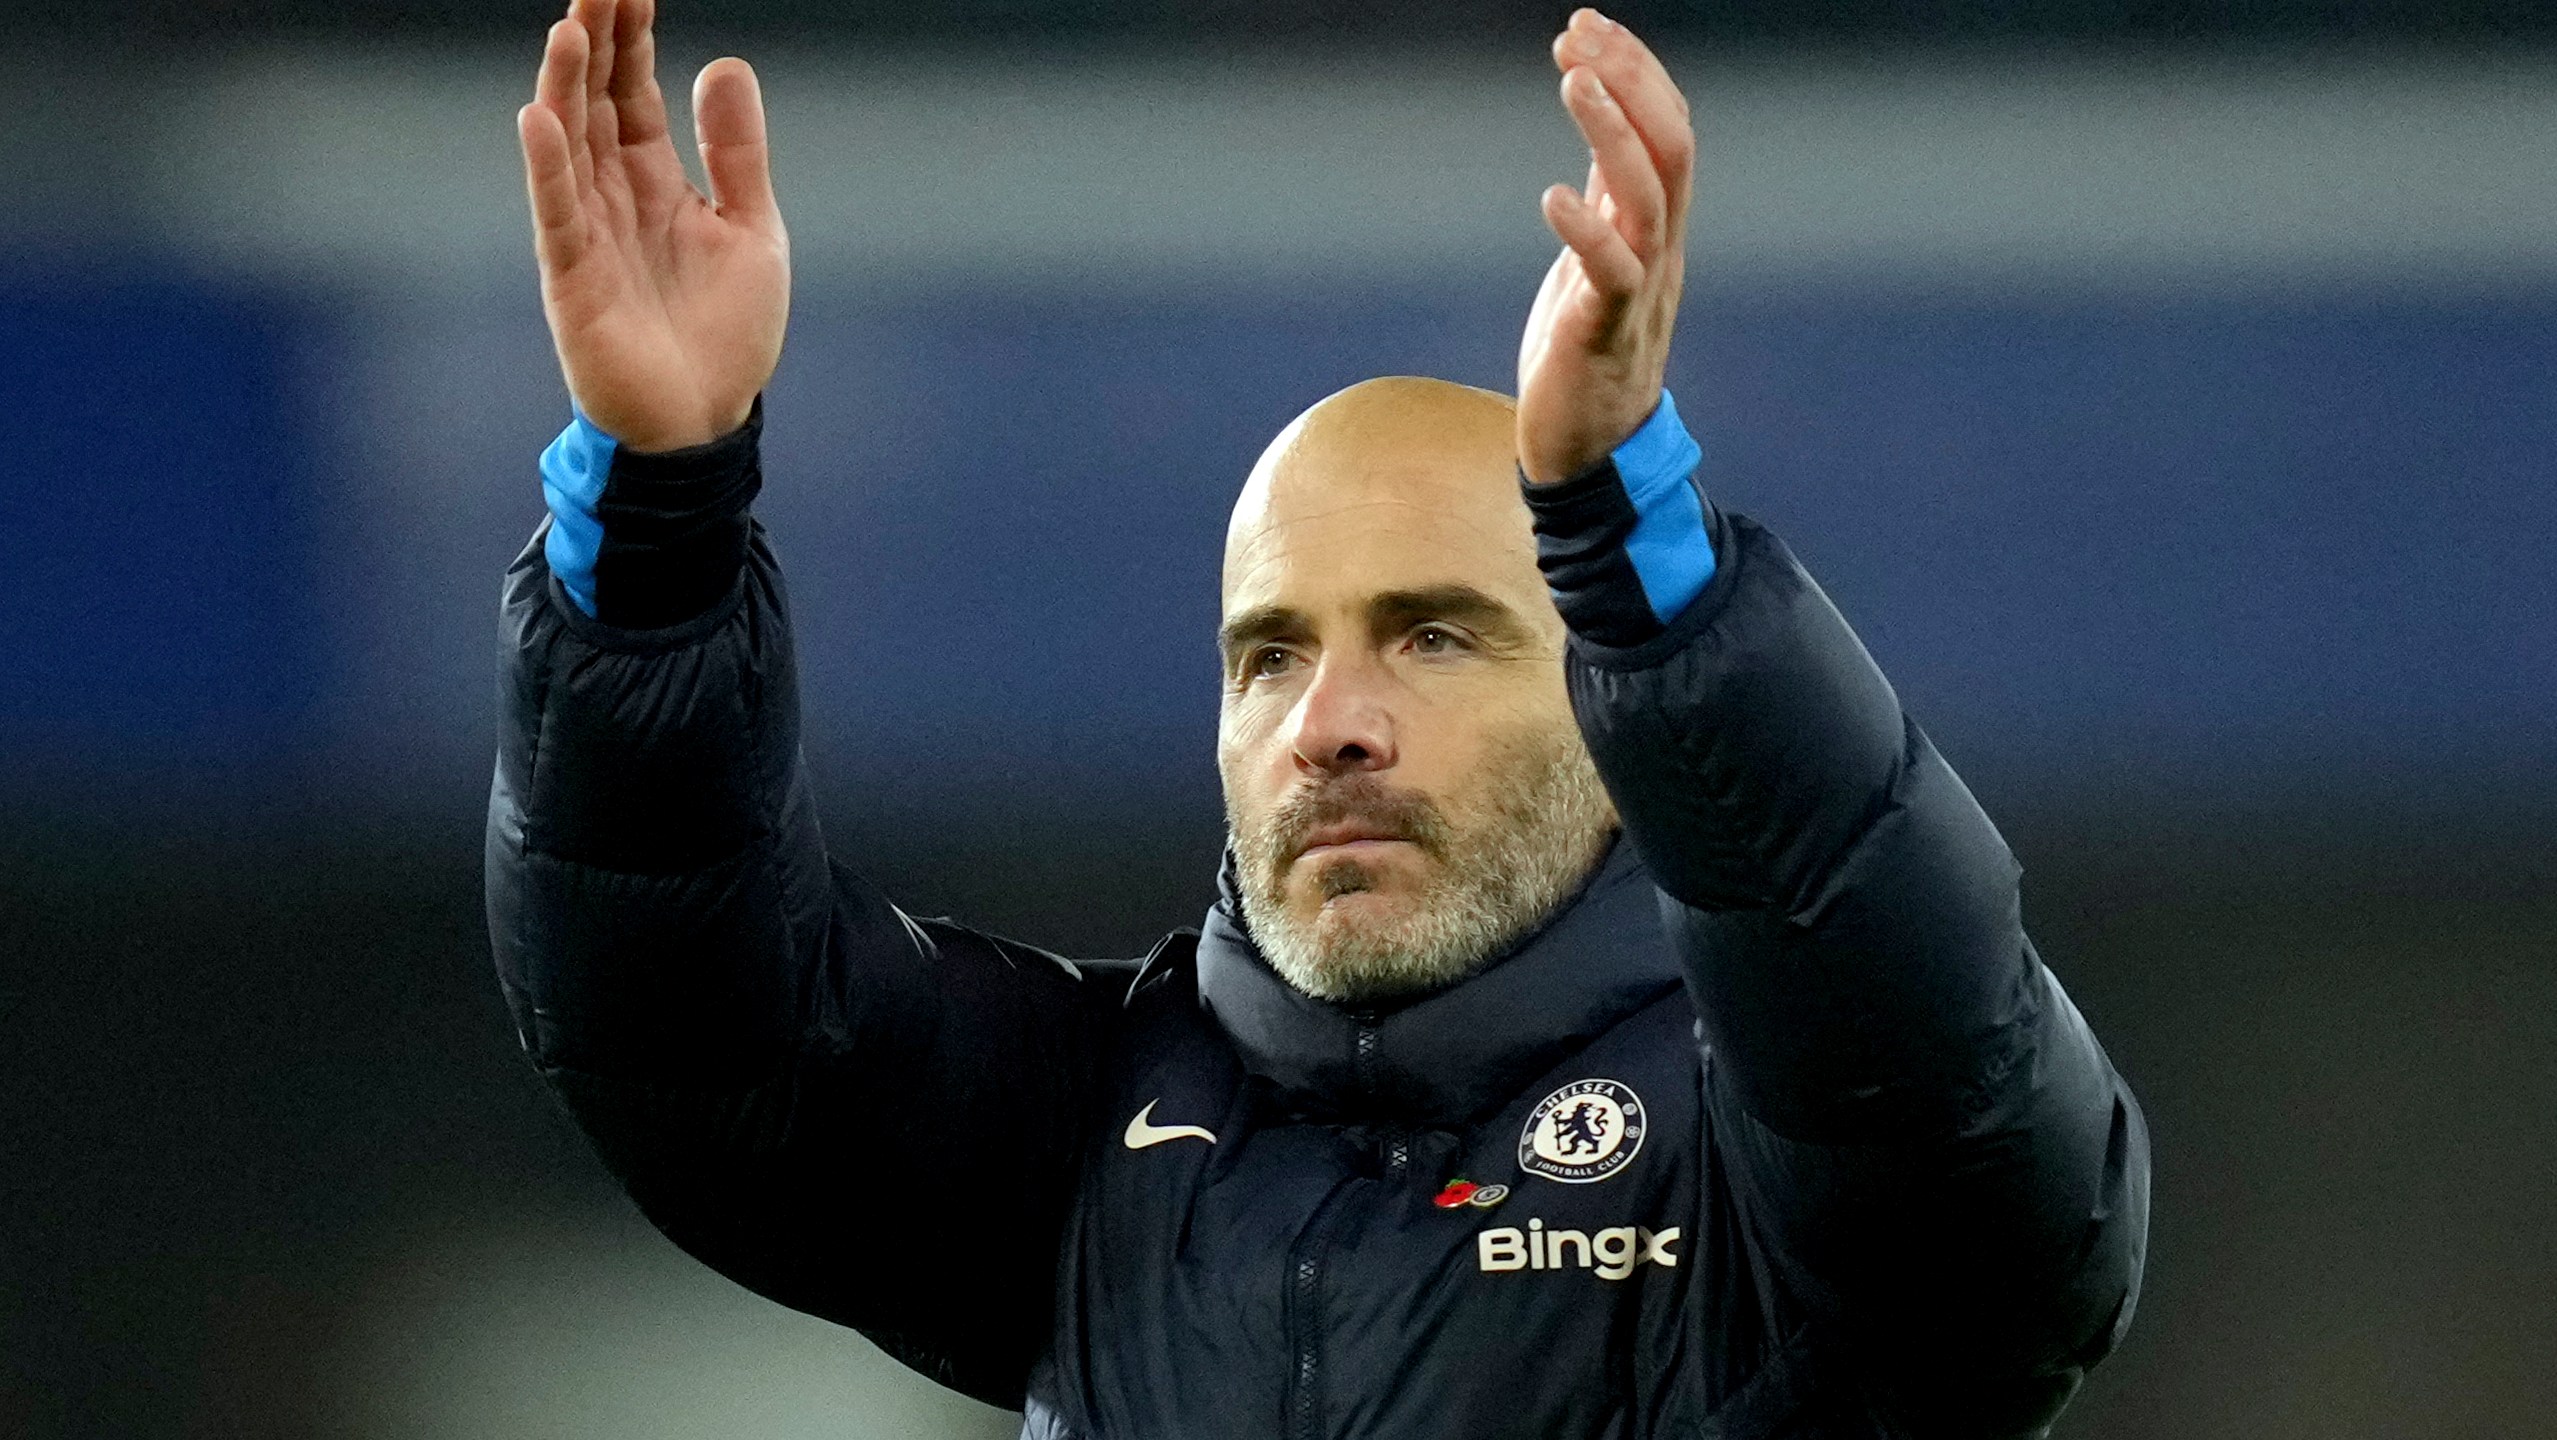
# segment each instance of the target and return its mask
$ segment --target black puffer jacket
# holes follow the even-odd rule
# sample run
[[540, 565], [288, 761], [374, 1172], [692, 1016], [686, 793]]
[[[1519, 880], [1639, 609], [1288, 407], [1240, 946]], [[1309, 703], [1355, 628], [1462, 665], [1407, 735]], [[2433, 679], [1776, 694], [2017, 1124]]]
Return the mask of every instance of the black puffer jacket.
[[1708, 514], [1719, 563], [1706, 593], [1648, 636], [1608, 555], [1626, 520], [1606, 470], [1535, 501], [1549, 577], [1575, 634], [1569, 680], [1584, 732], [1625, 818], [1627, 834], [1576, 898], [1504, 960], [1452, 989], [1380, 1014], [1307, 1000], [1267, 968], [1227, 899], [1141, 962], [1074, 964], [945, 922], [914, 920], [827, 859], [799, 754], [793, 660], [779, 570], [750, 519], [755, 428], [690, 456], [618, 462], [604, 494], [607, 572], [631, 588], [678, 560], [712, 608], [670, 627], [615, 629], [569, 603], [534, 545], [508, 576], [504, 735], [488, 830], [490, 920], [502, 981], [527, 1048], [645, 1212], [691, 1254], [780, 1302], [846, 1323], [942, 1383], [1026, 1412], [1025, 1436], [1110, 1440], [2037, 1435], [2128, 1322], [2143, 1260], [2147, 1141], [2132, 1097], [2020, 928], [2016, 862], [1786, 547], [1747, 519]]

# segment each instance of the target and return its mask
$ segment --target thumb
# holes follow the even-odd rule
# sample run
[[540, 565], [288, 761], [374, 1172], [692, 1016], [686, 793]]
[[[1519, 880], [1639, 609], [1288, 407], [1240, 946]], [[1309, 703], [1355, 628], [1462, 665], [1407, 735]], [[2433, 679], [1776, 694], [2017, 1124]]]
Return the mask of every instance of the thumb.
[[695, 81], [693, 100], [695, 130], [713, 202], [723, 214], [750, 220], [769, 220], [777, 215], [770, 177], [764, 113], [756, 74], [744, 60], [731, 57], [716, 60], [702, 70]]

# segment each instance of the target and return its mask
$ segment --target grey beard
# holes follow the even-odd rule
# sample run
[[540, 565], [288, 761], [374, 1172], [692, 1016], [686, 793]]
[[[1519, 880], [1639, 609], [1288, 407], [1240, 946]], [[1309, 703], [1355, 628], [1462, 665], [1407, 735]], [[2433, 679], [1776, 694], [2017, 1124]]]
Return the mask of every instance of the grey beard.
[[[1264, 816], [1241, 819], [1229, 814], [1245, 919], [1265, 959], [1292, 986], [1317, 999], [1354, 1003], [1441, 988], [1471, 974], [1542, 922], [1586, 877], [1616, 826], [1615, 811], [1577, 734], [1519, 743], [1494, 758], [1483, 788], [1494, 800], [1478, 824], [1459, 828], [1424, 797], [1394, 792], [1365, 775], [1354, 775], [1292, 797]], [[1383, 922], [1332, 918], [1319, 909], [1309, 922], [1288, 911], [1280, 882], [1289, 858], [1313, 826], [1352, 816], [1383, 820], [1409, 837], [1431, 861], [1421, 892], [1408, 912]], [[1373, 872], [1353, 858], [1326, 861], [1315, 878], [1324, 901], [1374, 887]]]

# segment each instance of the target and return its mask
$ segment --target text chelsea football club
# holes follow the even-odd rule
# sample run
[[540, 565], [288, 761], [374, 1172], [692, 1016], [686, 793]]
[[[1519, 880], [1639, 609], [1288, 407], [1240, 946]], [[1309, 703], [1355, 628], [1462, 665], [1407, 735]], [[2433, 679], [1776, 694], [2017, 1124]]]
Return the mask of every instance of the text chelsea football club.
[[1530, 1219], [1525, 1230], [1514, 1227], [1495, 1227], [1476, 1234], [1479, 1270], [1487, 1273], [1526, 1270], [1590, 1269], [1609, 1282], [1626, 1279], [1644, 1262], [1674, 1269], [1680, 1259], [1670, 1248], [1682, 1236], [1680, 1226], [1656, 1231], [1637, 1226], [1609, 1227], [1592, 1233], [1569, 1229], [1546, 1229], [1541, 1219]]

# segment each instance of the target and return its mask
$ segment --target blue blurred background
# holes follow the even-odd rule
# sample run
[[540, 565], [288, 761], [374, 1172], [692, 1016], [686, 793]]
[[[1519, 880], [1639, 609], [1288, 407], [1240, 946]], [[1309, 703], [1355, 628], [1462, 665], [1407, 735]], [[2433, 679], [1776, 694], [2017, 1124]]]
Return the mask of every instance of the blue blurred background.
[[[1629, 5], [1694, 98], [1705, 157], [1674, 387], [1705, 442], [1709, 490], [1792, 540], [2018, 847], [2036, 935], [2150, 1106], [2159, 1154], [2153, 1272], [2138, 1324], [2061, 1429], [2085, 1437], [2513, 1436], [2557, 1428], [2544, 1331], [2557, 1302], [2557, 682], [2557, 9], [2509, 4]], [[514, 1053], [477, 926], [477, 824], [491, 754], [496, 577], [540, 515], [533, 459], [566, 416], [534, 289], [512, 141], [546, 6], [59, 1], [0, 30], [0, 438], [0, 1436], [996, 1436], [1009, 1422], [897, 1373], [855, 1336], [769, 1307], [692, 1268], [633, 1217]], [[1226, 504], [1261, 443], [1312, 399], [1375, 373], [1426, 373], [1507, 389], [1523, 312], [1550, 252], [1534, 197], [1581, 170], [1542, 49], [1559, 7], [1252, 0], [1216, 5], [667, 3], [660, 31], [669, 94], [724, 49], [758, 61], [799, 268], [793, 332], [769, 406], [765, 518], [793, 575], [815, 763], [838, 850], [906, 900], [1076, 953], [1131, 953], [1205, 904], [1220, 827], [1212, 766], [1214, 573]]]

